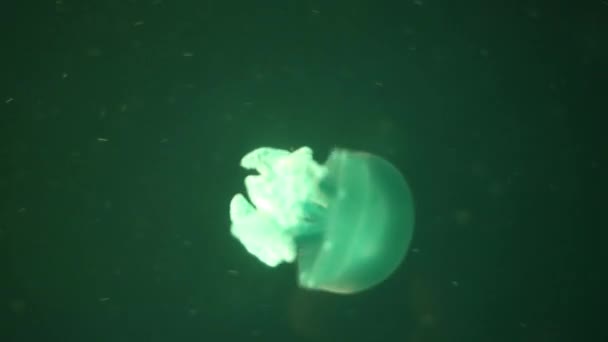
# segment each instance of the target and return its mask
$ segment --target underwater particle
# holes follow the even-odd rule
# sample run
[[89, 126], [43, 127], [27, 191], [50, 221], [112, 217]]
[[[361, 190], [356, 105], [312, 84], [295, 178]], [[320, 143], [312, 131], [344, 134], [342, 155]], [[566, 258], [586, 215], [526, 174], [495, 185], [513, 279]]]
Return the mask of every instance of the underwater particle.
[[256, 170], [259, 174], [247, 176], [245, 180], [248, 199], [242, 194], [235, 195], [230, 203], [231, 233], [243, 244], [247, 251], [269, 266], [274, 267], [284, 262], [290, 263], [298, 260], [298, 284], [304, 288], [346, 294], [355, 293], [375, 286], [392, 274], [405, 258], [413, 233], [414, 223], [414, 207], [410, 188], [401, 174], [393, 165], [381, 158], [372, 154], [339, 149], [333, 150], [324, 166], [315, 162], [310, 148], [303, 147], [292, 152], [263, 146], [247, 154], [241, 159], [241, 166], [250, 170]]
[[14, 298], [9, 301], [9, 307], [12, 312], [20, 315], [25, 313], [27, 309], [27, 304], [25, 300], [18, 298]]

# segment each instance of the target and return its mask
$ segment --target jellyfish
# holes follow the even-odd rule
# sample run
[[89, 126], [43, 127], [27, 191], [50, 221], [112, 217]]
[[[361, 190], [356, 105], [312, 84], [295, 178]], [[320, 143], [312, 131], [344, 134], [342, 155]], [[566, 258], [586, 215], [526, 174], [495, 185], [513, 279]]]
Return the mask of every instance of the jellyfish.
[[285, 150], [267, 147], [260, 147], [245, 155], [241, 161], [241, 167], [258, 173], [246, 177], [245, 182], [248, 198], [239, 193], [233, 197], [230, 204], [231, 234], [240, 241], [248, 252], [270, 267], [275, 267], [282, 263], [297, 263], [298, 285], [303, 288], [341, 294], [353, 294], [376, 286], [389, 277], [404, 260], [413, 235], [414, 219], [413, 201], [410, 189], [401, 173], [385, 159], [369, 153], [342, 149], [333, 150], [325, 164], [319, 164], [313, 158], [313, 151], [308, 147], [302, 147], [292, 152]]

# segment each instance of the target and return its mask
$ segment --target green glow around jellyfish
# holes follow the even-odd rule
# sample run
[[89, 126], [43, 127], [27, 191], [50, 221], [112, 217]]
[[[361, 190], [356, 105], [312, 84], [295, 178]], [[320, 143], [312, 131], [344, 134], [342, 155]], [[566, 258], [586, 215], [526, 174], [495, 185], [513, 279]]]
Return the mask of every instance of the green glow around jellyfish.
[[268, 266], [274, 267], [283, 262], [291, 263], [297, 260], [299, 285], [304, 288], [346, 294], [355, 293], [375, 286], [391, 275], [404, 259], [412, 237], [414, 225], [414, 209], [410, 189], [400, 172], [389, 162], [372, 154], [339, 149], [333, 151], [324, 166], [314, 162], [311, 148], [303, 147], [293, 152], [265, 147], [261, 147], [245, 155], [241, 161], [241, 167], [256, 171], [260, 174], [246, 177], [245, 184], [250, 202], [241, 194], [234, 195], [230, 205], [231, 232], [244, 246], [248, 251]]

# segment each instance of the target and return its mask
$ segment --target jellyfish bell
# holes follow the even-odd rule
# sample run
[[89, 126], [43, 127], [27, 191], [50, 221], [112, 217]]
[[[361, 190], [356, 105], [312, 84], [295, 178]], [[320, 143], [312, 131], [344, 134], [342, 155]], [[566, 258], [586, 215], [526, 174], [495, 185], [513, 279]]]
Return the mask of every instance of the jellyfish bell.
[[410, 189], [400, 172], [391, 164], [378, 156], [366, 153], [337, 149], [332, 152], [325, 165], [328, 171], [326, 177], [322, 179], [319, 188], [327, 200], [326, 212], [317, 239], [296, 239], [299, 282], [301, 287], [339, 293], [354, 293], [373, 287], [389, 277], [402, 262], [406, 254], [413, 234], [414, 216], [413, 202]]
[[325, 165], [318, 164], [312, 158], [312, 150], [306, 146], [292, 152], [265, 147], [256, 149], [242, 158], [241, 165], [245, 168], [259, 171], [259, 175], [247, 176], [245, 183], [251, 204], [240, 194], [235, 195], [230, 205], [231, 232], [245, 247], [247, 251], [269, 266], [273, 267], [283, 262], [298, 262], [298, 284], [304, 288], [346, 294], [355, 293], [375, 286], [391, 275], [404, 259], [413, 234], [414, 212], [410, 189], [400, 172], [386, 160], [368, 153], [337, 149], [331, 153]]

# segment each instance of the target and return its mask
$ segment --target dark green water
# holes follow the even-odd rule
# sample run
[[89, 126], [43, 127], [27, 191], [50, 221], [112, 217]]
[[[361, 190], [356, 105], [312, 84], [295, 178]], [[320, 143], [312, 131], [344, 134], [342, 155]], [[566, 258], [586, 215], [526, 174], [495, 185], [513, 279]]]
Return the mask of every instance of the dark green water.
[[[0, 341], [147, 341], [480, 341], [595, 341], [600, 316], [598, 295], [602, 279], [601, 237], [607, 225], [594, 214], [605, 200], [606, 150], [600, 116], [605, 114], [608, 5], [601, 1], [419, 1], [78, 1], [13, 2], [2, 7], [0, 68]], [[408, 258], [391, 278], [371, 290], [351, 297], [298, 290], [294, 265], [270, 269], [251, 257], [229, 233], [228, 203], [234, 194], [243, 190], [240, 157], [257, 146], [295, 148], [309, 145], [323, 161], [334, 146], [368, 151], [390, 160], [406, 175], [416, 202], [416, 229]]]

